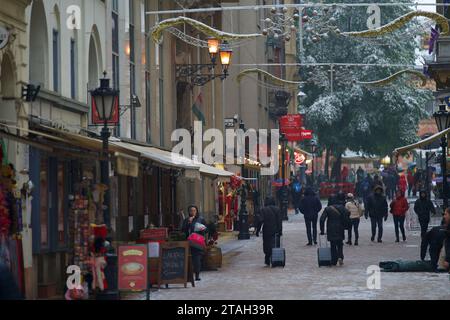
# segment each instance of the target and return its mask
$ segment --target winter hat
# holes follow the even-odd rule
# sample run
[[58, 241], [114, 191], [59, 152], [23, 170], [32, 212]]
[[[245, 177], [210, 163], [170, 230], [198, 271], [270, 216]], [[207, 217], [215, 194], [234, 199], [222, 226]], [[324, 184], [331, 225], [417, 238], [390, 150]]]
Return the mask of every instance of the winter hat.
[[354, 198], [354, 195], [352, 193], [348, 193], [347, 196], [347, 198]]

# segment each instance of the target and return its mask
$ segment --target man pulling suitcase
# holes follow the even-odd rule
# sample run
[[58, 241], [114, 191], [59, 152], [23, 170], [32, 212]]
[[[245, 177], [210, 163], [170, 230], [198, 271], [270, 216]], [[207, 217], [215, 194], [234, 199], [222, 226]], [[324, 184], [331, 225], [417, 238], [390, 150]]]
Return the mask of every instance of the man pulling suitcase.
[[263, 246], [265, 257], [265, 263], [267, 266], [271, 266], [272, 248], [280, 246], [276, 243], [278, 239], [277, 235], [281, 237], [282, 235], [282, 218], [280, 210], [275, 204], [274, 198], [268, 197], [265, 201], [265, 206], [261, 210], [259, 217], [258, 226], [257, 225], [256, 235], [258, 238], [262, 227], [263, 239]]

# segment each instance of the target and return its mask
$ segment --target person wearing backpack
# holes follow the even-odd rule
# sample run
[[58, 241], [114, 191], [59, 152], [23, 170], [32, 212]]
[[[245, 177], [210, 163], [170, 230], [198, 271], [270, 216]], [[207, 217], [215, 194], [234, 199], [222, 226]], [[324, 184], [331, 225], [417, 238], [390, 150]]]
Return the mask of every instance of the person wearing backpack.
[[330, 243], [331, 253], [331, 264], [335, 265], [339, 264], [342, 267], [344, 258], [343, 249], [343, 241], [345, 238], [345, 230], [349, 223], [350, 219], [350, 213], [343, 205], [339, 203], [338, 197], [333, 199], [328, 207], [326, 207], [320, 218], [320, 225], [321, 235], [325, 235], [324, 231], [325, 221], [327, 224], [327, 239]]
[[351, 224], [348, 230], [348, 240], [345, 244], [352, 245], [352, 228], [353, 228], [355, 235], [355, 240], [354, 245], [356, 246], [358, 245], [359, 233], [359, 227], [360, 219], [363, 214], [363, 211], [359, 202], [355, 199], [353, 194], [349, 193], [347, 196], [347, 201], [345, 207], [350, 213], [350, 218]]

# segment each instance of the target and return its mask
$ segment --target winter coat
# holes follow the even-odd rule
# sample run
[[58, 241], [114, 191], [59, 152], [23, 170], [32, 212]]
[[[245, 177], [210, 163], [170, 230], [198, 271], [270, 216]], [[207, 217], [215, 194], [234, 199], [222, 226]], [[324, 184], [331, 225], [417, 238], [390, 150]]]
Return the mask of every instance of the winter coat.
[[433, 203], [428, 199], [426, 198], [424, 199], [420, 198], [415, 202], [414, 209], [415, 213], [418, 215], [419, 221], [429, 221], [430, 219], [430, 212], [436, 213]]
[[[333, 205], [335, 206], [328, 206], [324, 211], [321, 216], [320, 221], [320, 227], [321, 233], [324, 233], [325, 220], [327, 223], [327, 237], [328, 241], [341, 241], [345, 239], [345, 233], [344, 223], [345, 219], [349, 219], [350, 213], [344, 206], [340, 205]], [[335, 210], [331, 207], [333, 207], [337, 210]]]
[[404, 217], [409, 208], [409, 205], [407, 199], [403, 196], [393, 200], [390, 205], [390, 212], [394, 215], [392, 216]]
[[262, 226], [263, 237], [265, 239], [271, 239], [276, 234], [282, 235], [282, 216], [279, 207], [270, 205], [272, 206], [267, 206], [261, 209], [256, 233], [259, 234]]
[[194, 233], [196, 223], [200, 223], [206, 226], [206, 220], [198, 215], [193, 219], [192, 223], [189, 223], [189, 217], [184, 220], [182, 228], [182, 232], [186, 235], [186, 239], [190, 234]]
[[322, 208], [322, 205], [320, 200], [311, 189], [307, 189], [306, 191], [305, 189], [305, 195], [301, 201], [300, 202], [300, 211], [304, 216], [306, 218], [313, 218], [318, 215], [318, 214]]
[[[435, 268], [437, 268], [438, 263], [441, 250], [442, 250], [446, 236], [445, 226], [437, 226], [439, 227], [434, 227], [429, 231], [425, 235], [422, 239], [421, 244], [421, 259], [424, 260], [426, 255], [427, 250], [429, 247], [429, 252], [431, 260], [432, 266]], [[446, 250], [447, 256], [446, 260], [449, 261], [450, 257], [448, 255], [448, 248], [446, 245]]]
[[410, 186], [414, 185], [414, 177], [410, 171], [407, 175], [407, 180], [409, 186], [410, 184]]
[[363, 212], [361, 206], [357, 200], [351, 200], [346, 203], [345, 207], [350, 213], [350, 219], [359, 219], [363, 214]]
[[407, 182], [405, 176], [401, 176], [398, 184], [399, 190], [403, 193], [407, 192], [406, 191], [407, 186]]
[[369, 197], [367, 202], [366, 213], [365, 212], [366, 217], [369, 216], [372, 218], [380, 218], [387, 217], [388, 215], [388, 205], [386, 199], [383, 195], [378, 195], [374, 193]]

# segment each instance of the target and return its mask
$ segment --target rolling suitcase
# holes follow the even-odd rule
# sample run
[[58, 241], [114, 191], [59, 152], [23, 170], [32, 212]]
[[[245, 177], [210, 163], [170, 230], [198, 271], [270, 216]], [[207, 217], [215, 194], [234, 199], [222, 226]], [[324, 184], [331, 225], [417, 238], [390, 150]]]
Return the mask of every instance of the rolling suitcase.
[[331, 259], [332, 261], [331, 254], [331, 249], [328, 245], [326, 240], [325, 243], [325, 247], [322, 247], [322, 237], [323, 236], [319, 235], [319, 247], [317, 250], [318, 259], [318, 263], [319, 267], [324, 266], [331, 266]]
[[[285, 260], [286, 256], [285, 254], [285, 250], [281, 245], [281, 238], [279, 235], [275, 235], [275, 246], [276, 247], [272, 248], [271, 263], [272, 268], [277, 267], [285, 267]], [[279, 238], [279, 247], [277, 244]]]

